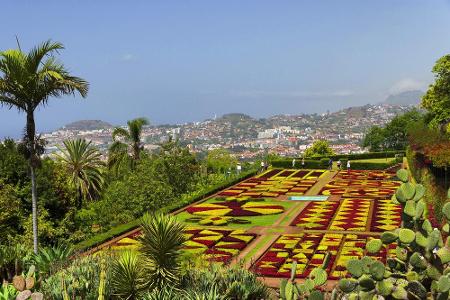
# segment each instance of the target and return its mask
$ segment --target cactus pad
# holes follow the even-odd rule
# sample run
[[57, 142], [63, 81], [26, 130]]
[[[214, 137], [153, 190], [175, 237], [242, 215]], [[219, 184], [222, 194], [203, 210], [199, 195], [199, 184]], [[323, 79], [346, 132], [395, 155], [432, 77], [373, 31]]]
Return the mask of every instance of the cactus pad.
[[373, 279], [380, 281], [383, 279], [385, 271], [385, 267], [384, 264], [379, 261], [375, 261], [375, 262], [371, 264], [370, 269], [370, 273]]
[[426, 189], [425, 188], [422, 184], [416, 184], [415, 187], [415, 194], [413, 200], [418, 201], [424, 197]]
[[327, 272], [321, 268], [314, 268], [311, 272], [309, 276], [312, 281], [313, 279], [315, 287], [316, 286], [320, 286], [326, 283], [327, 279]]
[[362, 276], [364, 272], [363, 271], [363, 265], [360, 260], [356, 259], [352, 259], [348, 261], [347, 265], [347, 269], [348, 271], [353, 277], [358, 278]]
[[398, 236], [395, 232], [391, 232], [387, 231], [388, 232], [383, 232], [380, 238], [384, 244], [390, 244], [396, 241], [397, 241]]
[[404, 228], [403, 228], [399, 230], [399, 238], [400, 242], [405, 243], [403, 244], [408, 244], [412, 243], [415, 239], [415, 232], [410, 229]]
[[378, 282], [377, 281], [376, 288], [378, 292], [378, 293], [385, 297], [390, 295], [391, 294], [394, 287], [394, 286], [392, 282], [393, 281], [387, 280], [386, 279]]
[[400, 190], [402, 190], [407, 200], [413, 199], [415, 194], [415, 187], [412, 183], [407, 182], [405, 183], [404, 183], [400, 186]]
[[445, 293], [449, 291], [450, 289], [450, 278], [447, 276], [441, 276], [437, 283], [437, 290], [442, 293]]
[[349, 293], [355, 290], [355, 289], [358, 285], [358, 281], [352, 278], [348, 279], [349, 278], [346, 278], [339, 281], [338, 285], [341, 290], [346, 293]]
[[399, 169], [401, 170], [398, 170], [396, 174], [399, 179], [404, 182], [407, 182], [408, 180], [408, 171], [404, 169]]
[[379, 239], [373, 239], [368, 242], [367, 241], [366, 248], [367, 252], [372, 254], [377, 253], [381, 250], [382, 245], [382, 241]]

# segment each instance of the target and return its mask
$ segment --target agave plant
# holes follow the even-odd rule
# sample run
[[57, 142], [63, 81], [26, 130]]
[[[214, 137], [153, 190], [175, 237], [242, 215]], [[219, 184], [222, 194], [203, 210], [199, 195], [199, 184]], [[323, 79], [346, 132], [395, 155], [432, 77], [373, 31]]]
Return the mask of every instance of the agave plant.
[[184, 226], [176, 220], [173, 216], [160, 214], [152, 215], [146, 214], [142, 220], [142, 235], [139, 239], [141, 245], [140, 252], [145, 262], [145, 269], [147, 277], [149, 290], [156, 288], [159, 289], [167, 285], [174, 285], [179, 281], [180, 263], [181, 249], [186, 239], [183, 234]]
[[112, 264], [111, 275], [111, 287], [113, 296], [119, 299], [126, 299], [130, 300], [135, 299], [140, 299], [146, 288], [144, 277], [144, 271], [137, 252], [133, 251], [125, 251], [121, 253]]
[[18, 292], [14, 287], [13, 285], [7, 283], [3, 283], [1, 287], [0, 285], [0, 300], [12, 300], [16, 299], [16, 294], [17, 296]]
[[65, 262], [67, 262], [70, 257], [73, 253], [73, 249], [71, 247], [63, 245], [59, 245], [51, 247], [47, 247], [39, 249], [38, 253], [33, 255], [31, 259], [33, 263], [37, 268], [41, 275], [51, 275], [55, 273]]

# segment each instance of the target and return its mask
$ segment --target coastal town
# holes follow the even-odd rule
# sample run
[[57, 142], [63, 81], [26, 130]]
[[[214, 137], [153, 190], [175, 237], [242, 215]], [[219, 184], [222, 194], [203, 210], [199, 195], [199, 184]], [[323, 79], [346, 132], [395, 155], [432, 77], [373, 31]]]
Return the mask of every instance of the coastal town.
[[[365, 132], [372, 126], [382, 126], [388, 122], [397, 115], [411, 109], [411, 105], [398, 105], [384, 103], [347, 108], [336, 112], [319, 114], [278, 115], [265, 118], [255, 118], [239, 113], [228, 114], [198, 122], [169, 125], [146, 125], [142, 134], [145, 149], [152, 151], [158, 149], [159, 144], [171, 138], [188, 147], [192, 152], [201, 154], [216, 148], [224, 148], [235, 154], [240, 160], [252, 160], [268, 153], [274, 153], [281, 156], [290, 156], [301, 155], [315, 140], [322, 139], [328, 140], [335, 152], [343, 154], [365, 152], [360, 144]], [[102, 121], [78, 121], [70, 124], [52, 132], [41, 134], [47, 143], [47, 154], [57, 151], [63, 140], [73, 138], [84, 138], [91, 141], [105, 155], [112, 140], [112, 125]]]

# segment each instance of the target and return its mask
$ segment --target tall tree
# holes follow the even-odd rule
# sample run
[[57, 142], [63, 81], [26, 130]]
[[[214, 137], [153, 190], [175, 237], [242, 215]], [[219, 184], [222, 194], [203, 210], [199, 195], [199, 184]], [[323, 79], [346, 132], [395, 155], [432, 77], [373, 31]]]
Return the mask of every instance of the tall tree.
[[449, 54], [442, 57], [437, 61], [432, 70], [435, 76], [435, 82], [429, 86], [428, 90], [422, 98], [421, 106], [429, 111], [429, 123], [431, 127], [438, 128], [444, 131], [450, 131], [450, 58], [450, 54]]
[[217, 148], [219, 149], [214, 149], [208, 152], [206, 159], [206, 163], [209, 170], [218, 173], [224, 173], [230, 168], [235, 168], [238, 161], [235, 157], [231, 155], [229, 151], [223, 148]]
[[103, 186], [104, 180], [102, 169], [103, 163], [101, 160], [101, 154], [95, 147], [91, 146], [91, 141], [88, 142], [84, 139], [78, 139], [74, 140], [68, 140], [64, 141], [65, 149], [59, 148], [62, 154], [56, 154], [57, 157], [62, 164], [69, 175], [69, 180], [72, 185], [78, 192], [77, 208], [81, 208], [83, 199], [94, 199], [99, 193]]
[[322, 156], [333, 155], [335, 154], [333, 150], [329, 145], [329, 142], [325, 140], [316, 140], [311, 147], [307, 148], [305, 151], [304, 156], [307, 157], [315, 157]]
[[29, 163], [32, 186], [32, 202], [33, 238], [34, 252], [37, 253], [38, 249], [38, 229], [37, 218], [38, 210], [37, 206], [36, 169], [39, 165], [40, 156], [39, 155], [40, 147], [39, 138], [36, 133], [34, 113], [37, 107], [45, 106], [50, 98], [54, 97], [57, 98], [67, 95], [74, 95], [78, 92], [82, 97], [86, 97], [88, 92], [88, 83], [83, 79], [71, 75], [62, 63], [58, 62], [54, 54], [65, 47], [59, 42], [53, 42], [49, 40], [35, 47], [26, 53], [20, 49], [12, 49], [0, 52], [0, 103], [10, 109], [15, 108], [26, 114], [26, 122], [24, 138], [24, 143]]
[[384, 149], [385, 145], [384, 146], [385, 140], [385, 133], [384, 128], [377, 126], [372, 126], [369, 130], [365, 135], [362, 142], [362, 147], [367, 147], [373, 152], [380, 151]]
[[140, 159], [140, 155], [143, 148], [141, 138], [143, 126], [149, 124], [148, 120], [144, 118], [137, 118], [127, 122], [128, 128], [126, 129], [119, 127], [114, 128], [112, 135], [113, 143], [109, 150], [108, 165], [111, 169], [115, 169], [117, 171], [124, 166], [129, 166], [133, 168], [136, 162]]
[[364, 147], [369, 147], [370, 151], [393, 150], [400, 150], [405, 149], [408, 142], [407, 138], [409, 129], [414, 126], [415, 126], [423, 120], [423, 116], [421, 112], [416, 109], [413, 109], [403, 114], [395, 117], [384, 127], [372, 126], [363, 138], [362, 145]]

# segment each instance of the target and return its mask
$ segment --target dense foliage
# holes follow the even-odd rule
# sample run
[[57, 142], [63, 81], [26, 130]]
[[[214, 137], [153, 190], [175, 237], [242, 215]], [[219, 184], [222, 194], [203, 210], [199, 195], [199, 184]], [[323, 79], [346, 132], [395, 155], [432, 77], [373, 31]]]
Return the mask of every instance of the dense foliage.
[[38, 252], [38, 218], [43, 217], [38, 215], [38, 199], [36, 176], [36, 170], [40, 163], [40, 156], [44, 150], [44, 143], [36, 133], [36, 128], [34, 112], [39, 107], [46, 105], [50, 98], [57, 98], [67, 95], [79, 94], [83, 97], [87, 96], [89, 86], [88, 82], [81, 78], [72, 75], [63, 64], [56, 59], [55, 55], [64, 48], [63, 44], [49, 40], [33, 48], [28, 52], [24, 52], [20, 47], [0, 52], [0, 104], [24, 113], [26, 118], [22, 149], [29, 163], [31, 186], [32, 229], [34, 253]]
[[331, 147], [330, 146], [328, 141], [324, 140], [318, 140], [313, 143], [313, 145], [305, 150], [304, 157], [308, 158], [322, 156], [328, 156], [333, 155], [335, 154]]
[[450, 55], [445, 55], [437, 61], [432, 70], [435, 76], [435, 82], [429, 86], [429, 88], [422, 99], [421, 105], [427, 110], [429, 114], [427, 117], [429, 123], [432, 128], [438, 128], [445, 132], [449, 132], [450, 130], [449, 123], [450, 125]]
[[420, 121], [423, 119], [422, 113], [415, 109], [413, 109], [406, 113], [395, 117], [383, 127], [375, 126], [371, 127], [365, 136], [362, 142], [362, 147], [368, 147], [370, 151], [402, 150], [404, 150], [408, 143], [408, 131]]
[[[187, 149], [172, 141], [162, 144], [159, 152], [153, 154], [145, 153], [133, 169], [129, 169], [120, 176], [116, 176], [113, 170], [109, 171], [98, 159], [98, 149], [79, 139], [78, 141], [68, 141], [59, 156], [44, 158], [36, 172], [40, 211], [39, 220], [41, 224], [39, 236], [43, 244], [53, 244], [62, 241], [75, 243], [117, 225], [126, 223], [141, 217], [144, 213], [157, 211], [162, 208], [175, 206], [176, 202], [184, 202], [190, 194], [194, 195], [225, 180], [225, 175], [212, 173], [207, 175], [200, 172], [200, 162]], [[0, 144], [0, 201], [1, 205], [0, 222], [3, 233], [0, 237], [0, 244], [21, 240], [21, 244], [30, 245], [32, 233], [30, 215], [31, 211], [30, 198], [31, 185], [27, 162], [20, 151], [20, 145], [11, 140], [6, 140]]]

